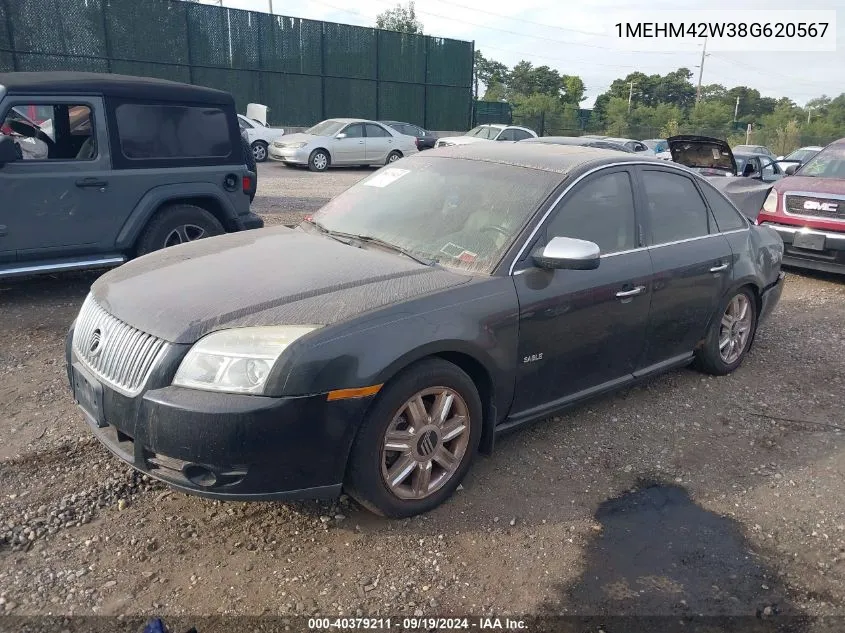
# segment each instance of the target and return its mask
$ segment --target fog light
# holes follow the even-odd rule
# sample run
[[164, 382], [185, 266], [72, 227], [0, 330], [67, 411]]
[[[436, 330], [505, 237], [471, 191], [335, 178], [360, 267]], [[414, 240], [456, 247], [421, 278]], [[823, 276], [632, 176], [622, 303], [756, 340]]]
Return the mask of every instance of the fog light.
[[213, 487], [217, 482], [217, 475], [209, 469], [203, 466], [196, 464], [189, 464], [183, 468], [183, 473], [186, 478], [196, 485], [202, 487]]

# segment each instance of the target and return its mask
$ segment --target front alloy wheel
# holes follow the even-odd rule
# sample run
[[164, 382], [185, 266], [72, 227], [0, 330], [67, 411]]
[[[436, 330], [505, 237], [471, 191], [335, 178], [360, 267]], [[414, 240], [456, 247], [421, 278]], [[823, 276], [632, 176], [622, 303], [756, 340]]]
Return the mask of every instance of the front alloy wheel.
[[255, 142], [252, 146], [252, 153], [254, 158], [256, 162], [264, 162], [267, 158], [268, 153], [268, 149], [267, 145], [261, 142]]
[[386, 485], [399, 499], [424, 499], [439, 489], [455, 474], [467, 449], [469, 438], [469, 416], [467, 404], [455, 390], [444, 387], [433, 387], [418, 392], [402, 405], [394, 417], [385, 435], [381, 459], [381, 474]]
[[398, 518], [411, 516], [429, 511], [442, 503], [452, 494], [468, 471], [480, 441], [482, 410], [481, 401], [475, 384], [470, 376], [457, 366], [440, 358], [429, 358], [409, 366], [386, 383], [369, 407], [356, 436], [348, 462], [344, 485], [348, 493], [370, 510], [384, 516]]

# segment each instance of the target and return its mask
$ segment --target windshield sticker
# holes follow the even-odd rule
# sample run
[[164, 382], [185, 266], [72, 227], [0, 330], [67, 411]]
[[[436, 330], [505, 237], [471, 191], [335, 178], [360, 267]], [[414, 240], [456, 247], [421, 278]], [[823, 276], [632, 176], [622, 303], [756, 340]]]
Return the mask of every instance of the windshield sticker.
[[458, 257], [459, 260], [466, 263], [470, 263], [474, 262], [478, 255], [479, 254], [466, 250], [464, 250]]
[[440, 249], [440, 252], [455, 258], [459, 258], [463, 253], [467, 251], [462, 247], [450, 242], [449, 242]]
[[362, 184], [366, 186], [384, 188], [410, 172], [410, 170], [397, 168], [389, 168], [381, 171], [362, 183]]
[[712, 148], [712, 150], [713, 158], [717, 160], [721, 158], [722, 154], [719, 148]]

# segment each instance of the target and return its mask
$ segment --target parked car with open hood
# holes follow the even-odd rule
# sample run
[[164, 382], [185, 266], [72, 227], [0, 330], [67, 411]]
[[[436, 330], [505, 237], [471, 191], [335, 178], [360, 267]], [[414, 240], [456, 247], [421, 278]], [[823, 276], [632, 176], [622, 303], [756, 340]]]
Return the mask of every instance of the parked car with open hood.
[[251, 151], [256, 162], [264, 162], [267, 158], [269, 145], [284, 135], [284, 129], [280, 128], [273, 128], [262, 122], [256, 119], [251, 119], [239, 113], [238, 118], [239, 126], [249, 145]]
[[487, 124], [480, 125], [470, 130], [465, 134], [460, 136], [447, 137], [439, 138], [434, 147], [444, 147], [456, 145], [464, 145], [489, 141], [520, 141], [528, 138], [537, 137], [537, 134], [531, 129], [519, 126], [502, 124]]
[[789, 166], [786, 171], [787, 176], [775, 183], [759, 214], [758, 222], [771, 227], [779, 233], [785, 244], [784, 264], [831, 272], [845, 273], [845, 137], [828, 145], [799, 167]]
[[584, 399], [690, 363], [711, 374], [727, 374], [743, 363], [757, 329], [780, 297], [782, 241], [771, 228], [752, 225], [708, 182], [681, 166], [619, 152], [536, 143], [486, 143], [427, 151], [375, 172], [334, 199], [296, 230], [278, 227], [191, 243], [131, 262], [97, 279], [67, 337], [68, 377], [91, 431], [109, 450], [132, 466], [181, 490], [227, 501], [337, 496], [343, 488], [370, 510], [395, 518], [425, 512], [446, 500], [461, 482], [479, 448], [489, 454], [497, 434], [547, 416]]
[[705, 176], [738, 176], [737, 164], [732, 151], [726, 141], [717, 138], [695, 135], [677, 135], [667, 139], [669, 150], [673, 161], [697, 171]]
[[[247, 169], [234, 101], [228, 92], [157, 79], [109, 74], [66, 72], [0, 73], [0, 127], [13, 133], [0, 135], [0, 272], [0, 277], [112, 266], [154, 250], [215, 235], [264, 226], [260, 217], [250, 212], [250, 196], [254, 193], [255, 173]], [[22, 151], [22, 145], [37, 145], [38, 152]]]
[[324, 171], [332, 166], [387, 164], [418, 151], [414, 139], [376, 121], [362, 119], [339, 118], [324, 120], [302, 133], [287, 135], [271, 144], [269, 152], [270, 158], [291, 165], [307, 166], [313, 171]]

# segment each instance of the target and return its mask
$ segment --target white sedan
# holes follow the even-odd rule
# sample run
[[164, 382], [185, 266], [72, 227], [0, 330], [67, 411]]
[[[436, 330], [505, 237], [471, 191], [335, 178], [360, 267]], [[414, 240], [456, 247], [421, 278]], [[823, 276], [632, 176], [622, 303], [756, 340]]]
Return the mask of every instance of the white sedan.
[[339, 118], [322, 121], [304, 132], [290, 135], [276, 141], [269, 147], [269, 158], [291, 165], [307, 166], [313, 171], [325, 171], [329, 166], [350, 165], [381, 165], [391, 163], [403, 157], [417, 152], [416, 138], [401, 134], [389, 127], [375, 121], [360, 119]]
[[278, 128], [272, 128], [257, 120], [238, 114], [239, 126], [242, 132], [246, 137], [256, 162], [262, 162], [267, 159], [268, 151], [268, 147], [279, 138], [284, 135], [284, 129]]
[[456, 145], [462, 145], [487, 141], [518, 141], [529, 138], [536, 138], [538, 135], [531, 129], [519, 126], [500, 124], [488, 124], [477, 126], [461, 136], [447, 137], [439, 138], [434, 147], [442, 147]]

